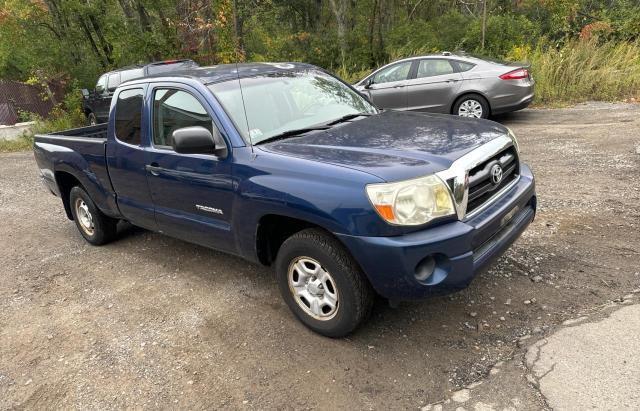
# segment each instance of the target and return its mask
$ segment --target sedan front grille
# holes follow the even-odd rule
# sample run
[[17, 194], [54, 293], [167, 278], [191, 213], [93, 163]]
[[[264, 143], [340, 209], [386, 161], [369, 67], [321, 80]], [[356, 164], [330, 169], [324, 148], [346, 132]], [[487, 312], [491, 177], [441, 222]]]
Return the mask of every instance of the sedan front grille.
[[[519, 162], [517, 153], [514, 147], [510, 146], [480, 164], [469, 170], [469, 183], [468, 192], [467, 215], [480, 207], [497, 193], [516, 179], [519, 174]], [[502, 171], [500, 179], [495, 178], [493, 171], [497, 171], [496, 165], [499, 165]]]

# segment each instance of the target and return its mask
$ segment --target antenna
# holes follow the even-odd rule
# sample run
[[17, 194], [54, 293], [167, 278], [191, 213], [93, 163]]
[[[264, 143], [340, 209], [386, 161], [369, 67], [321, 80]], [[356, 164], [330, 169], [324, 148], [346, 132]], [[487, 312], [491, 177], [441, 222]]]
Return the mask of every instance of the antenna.
[[245, 119], [245, 121], [247, 129], [247, 134], [252, 155], [254, 154], [252, 141], [251, 136], [250, 128], [248, 120], [247, 112], [244, 98], [242, 86], [239, 72], [239, 68], [237, 58], [235, 64], [236, 68], [236, 72], [242, 103]]

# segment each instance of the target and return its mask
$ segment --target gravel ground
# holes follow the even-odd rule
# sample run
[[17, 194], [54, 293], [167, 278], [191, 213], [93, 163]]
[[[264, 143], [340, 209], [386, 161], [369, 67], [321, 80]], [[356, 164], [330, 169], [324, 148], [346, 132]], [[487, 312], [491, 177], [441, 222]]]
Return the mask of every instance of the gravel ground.
[[[89, 247], [66, 218], [59, 199], [47, 194], [38, 179], [32, 153], [0, 154], [0, 408], [126, 408], [155, 407], [194, 408], [417, 408], [442, 400], [464, 386], [484, 379], [495, 364], [523, 354], [522, 337], [535, 341], [557, 329], [563, 321], [594, 312], [640, 287], [640, 105], [590, 103], [569, 109], [527, 110], [497, 119], [512, 128], [519, 137], [523, 157], [536, 173], [540, 208], [535, 222], [496, 265], [459, 294], [391, 308], [379, 302], [369, 323], [349, 338], [335, 341], [313, 334], [296, 321], [282, 302], [270, 270], [221, 253], [131, 227], [122, 227], [121, 239], [105, 247]], [[546, 406], [534, 390], [520, 393], [527, 402]]]

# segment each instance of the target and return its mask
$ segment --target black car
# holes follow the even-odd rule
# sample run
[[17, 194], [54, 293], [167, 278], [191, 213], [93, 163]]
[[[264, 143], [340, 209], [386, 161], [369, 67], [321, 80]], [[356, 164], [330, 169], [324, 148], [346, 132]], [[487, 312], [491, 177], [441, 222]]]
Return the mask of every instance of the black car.
[[82, 89], [83, 97], [83, 110], [88, 120], [91, 125], [107, 122], [108, 120], [110, 106], [113, 93], [120, 84], [130, 80], [166, 72], [199, 67], [197, 63], [189, 59], [183, 59], [179, 60], [170, 60], [150, 63], [145, 65], [135, 65], [122, 68], [103, 74], [98, 80], [94, 90]]

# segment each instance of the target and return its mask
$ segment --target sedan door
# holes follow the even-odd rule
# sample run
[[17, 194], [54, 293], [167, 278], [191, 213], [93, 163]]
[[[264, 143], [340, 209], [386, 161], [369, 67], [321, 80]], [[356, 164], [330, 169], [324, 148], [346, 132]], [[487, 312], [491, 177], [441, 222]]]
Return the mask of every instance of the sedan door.
[[412, 61], [406, 61], [391, 65], [382, 69], [373, 75], [369, 85], [364, 88], [363, 93], [367, 94], [369, 98], [374, 104], [380, 108], [388, 109], [407, 110], [407, 92], [406, 85], [411, 71]]
[[[176, 153], [172, 147], [172, 132], [180, 128], [195, 126], [199, 126], [209, 129], [215, 137], [221, 135], [213, 132], [213, 128], [217, 127], [210, 112], [206, 109], [208, 105], [201, 95], [189, 88], [179, 88], [174, 85], [156, 85], [151, 94], [152, 144], [149, 148], [147, 162], [148, 180], [155, 208], [156, 221], [161, 232], [188, 241], [225, 251], [234, 251], [234, 241], [232, 241], [231, 220], [234, 183], [231, 176], [231, 158], [211, 155]], [[227, 143], [222, 139], [216, 142], [216, 147], [225, 147]]]
[[407, 82], [407, 104], [409, 110], [443, 113], [449, 113], [462, 81], [462, 77], [460, 73], [456, 72], [454, 65], [447, 59], [430, 58], [420, 60], [418, 64], [415, 77]]

